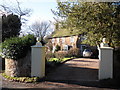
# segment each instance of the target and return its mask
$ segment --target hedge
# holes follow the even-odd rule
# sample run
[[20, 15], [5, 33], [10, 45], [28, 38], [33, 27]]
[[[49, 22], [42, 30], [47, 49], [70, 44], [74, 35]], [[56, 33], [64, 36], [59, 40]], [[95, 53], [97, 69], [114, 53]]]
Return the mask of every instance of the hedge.
[[27, 52], [32, 48], [30, 47], [36, 43], [36, 40], [34, 36], [32, 35], [26, 35], [28, 36], [20, 37], [15, 37], [5, 40], [2, 44], [2, 51], [1, 55], [4, 59], [5, 58], [11, 59], [18, 60], [26, 56]]

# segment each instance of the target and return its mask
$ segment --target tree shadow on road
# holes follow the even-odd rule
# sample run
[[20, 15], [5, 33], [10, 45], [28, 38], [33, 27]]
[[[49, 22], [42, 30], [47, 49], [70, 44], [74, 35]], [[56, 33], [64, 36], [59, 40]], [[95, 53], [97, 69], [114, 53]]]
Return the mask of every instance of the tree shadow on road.
[[[68, 64], [69, 65], [64, 65], [64, 70], [61, 69], [63, 68], [59, 68], [55, 70], [55, 71], [50, 74], [48, 74], [48, 77], [47, 75], [45, 80], [51, 82], [62, 83], [74, 85], [78, 85], [83, 86], [97, 88], [103, 88], [116, 89], [120, 88], [120, 85], [119, 80], [115, 79], [114, 79], [98, 80], [98, 69], [86, 68], [81, 67], [83, 66], [79, 67], [73, 67]], [[68, 68], [68, 72], [67, 70]]]

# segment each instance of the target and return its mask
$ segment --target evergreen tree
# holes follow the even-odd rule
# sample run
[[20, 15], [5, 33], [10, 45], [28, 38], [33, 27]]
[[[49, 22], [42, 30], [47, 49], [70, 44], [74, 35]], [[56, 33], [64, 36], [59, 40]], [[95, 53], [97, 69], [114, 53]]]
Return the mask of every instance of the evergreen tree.
[[7, 16], [5, 15], [2, 16], [2, 40], [3, 42], [6, 38], [15, 37], [13, 36], [18, 36], [21, 28], [21, 22], [17, 15], [16, 15], [11, 14]]

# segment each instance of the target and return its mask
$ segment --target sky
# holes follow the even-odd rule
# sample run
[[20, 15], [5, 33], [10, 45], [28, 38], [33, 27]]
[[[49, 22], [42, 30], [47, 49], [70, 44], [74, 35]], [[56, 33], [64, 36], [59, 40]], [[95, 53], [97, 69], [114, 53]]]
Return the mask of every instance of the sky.
[[51, 9], [56, 10], [57, 4], [56, 2], [42, 2], [38, 1], [40, 2], [34, 2], [36, 1], [32, 2], [34, 1], [30, 2], [26, 2], [21, 5], [26, 8], [30, 8], [32, 11], [32, 13], [29, 19], [32, 23], [34, 20], [40, 19], [45, 20], [49, 20], [54, 21], [53, 16], [54, 18], [54, 15], [51, 11]]
[[[31, 1], [28, 2], [28, 1], [21, 4], [22, 6], [26, 8], [30, 8], [32, 10], [32, 14], [31, 14], [29, 18], [28, 16], [28, 21], [27, 25], [29, 25], [33, 23], [37, 20], [50, 21], [54, 22], [54, 18], [52, 17], [55, 17], [51, 10], [51, 9], [56, 10], [57, 4], [55, 1], [53, 2], [54, 1], [50, 2], [45, 1], [43, 2], [42, 0], [42, 2], [38, 0], [39, 1], [35, 0], [37, 1], [33, 1], [29, 2]], [[54, 28], [54, 26], [51, 26], [51, 29], [55, 29]], [[54, 30], [50, 30], [52, 31]]]
[[[20, 7], [21, 5], [22, 9], [26, 8], [31, 9], [32, 12], [31, 13], [29, 17], [27, 17], [28, 21], [27, 21], [26, 25], [30, 25], [31, 24], [35, 21], [37, 20], [52, 21], [53, 23], [54, 19], [53, 17], [55, 17], [53, 13], [52, 14], [51, 9], [54, 10], [56, 10], [57, 4], [56, 0], [18, 0], [20, 3]], [[16, 4], [16, 0], [0, 0], [0, 2], [4, 4], [8, 4], [10, 6], [15, 6]], [[27, 29], [27, 27], [22, 28], [25, 29]]]
[[[32, 10], [32, 13], [29, 20], [33, 19], [31, 20], [38, 18], [38, 17], [46, 20], [53, 20], [53, 16], [54, 16], [52, 12], [51, 11], [52, 8], [54, 11], [57, 5], [56, 0], [18, 0], [20, 3], [20, 7], [21, 5], [22, 9], [27, 8]], [[1, 3], [11, 6], [15, 6], [16, 4], [16, 0], [0, 0]]]

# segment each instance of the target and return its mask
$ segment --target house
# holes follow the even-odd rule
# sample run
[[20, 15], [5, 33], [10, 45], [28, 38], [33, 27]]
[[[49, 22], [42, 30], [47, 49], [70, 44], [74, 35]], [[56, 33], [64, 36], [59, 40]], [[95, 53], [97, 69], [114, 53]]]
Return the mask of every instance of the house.
[[57, 31], [56, 31], [53, 33], [51, 37], [49, 37], [49, 42], [47, 43], [52, 44], [53, 48], [53, 52], [54, 52], [56, 48], [54, 47], [59, 46], [60, 46], [60, 50], [62, 50], [66, 51], [70, 49], [71, 48], [79, 48], [81, 52], [85, 49], [83, 48], [85, 48], [89, 45], [83, 44], [80, 43], [85, 39], [81, 34], [76, 33], [76, 35], [74, 32], [74, 34], [66, 30], [59, 30]]

